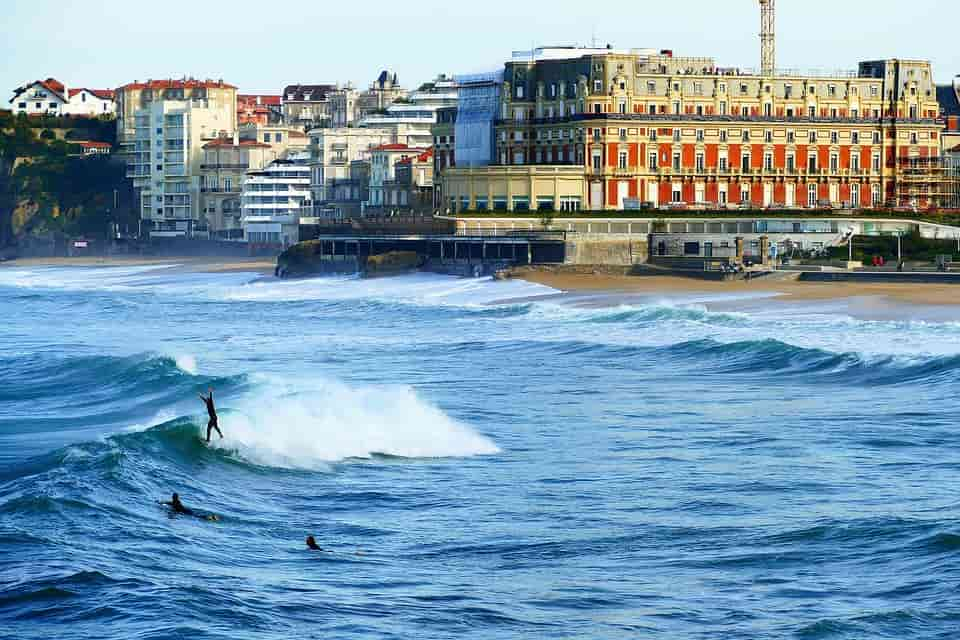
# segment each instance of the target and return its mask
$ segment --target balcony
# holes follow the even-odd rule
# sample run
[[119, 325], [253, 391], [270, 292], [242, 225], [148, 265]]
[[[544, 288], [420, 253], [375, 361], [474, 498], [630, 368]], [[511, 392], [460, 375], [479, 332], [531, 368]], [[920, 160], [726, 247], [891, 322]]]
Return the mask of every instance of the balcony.
[[245, 171], [249, 169], [249, 163], [218, 163], [214, 164], [200, 164], [200, 170], [241, 170]]
[[238, 195], [241, 193], [241, 189], [239, 185], [228, 189], [220, 187], [204, 187], [200, 189], [200, 193], [225, 194], [233, 194]]

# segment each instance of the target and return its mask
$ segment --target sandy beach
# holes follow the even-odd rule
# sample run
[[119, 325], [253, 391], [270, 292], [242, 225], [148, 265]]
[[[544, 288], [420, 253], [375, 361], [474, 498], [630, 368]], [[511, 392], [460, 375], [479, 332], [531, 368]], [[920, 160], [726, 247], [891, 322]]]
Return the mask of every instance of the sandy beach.
[[[514, 271], [515, 277], [570, 293], [616, 293], [639, 295], [769, 293], [785, 301], [821, 301], [860, 298], [888, 299], [893, 302], [921, 305], [960, 305], [960, 286], [929, 284], [852, 283], [844, 282], [820, 283], [777, 278], [746, 281], [721, 282], [674, 276], [632, 276], [607, 273], [575, 273], [521, 268]], [[175, 270], [209, 272], [249, 272], [272, 276], [276, 260], [265, 257], [196, 257], [117, 256], [113, 257], [25, 258], [0, 263], [0, 267], [87, 266], [123, 266], [168, 265]]]
[[579, 274], [557, 273], [534, 270], [519, 270], [516, 277], [568, 292], [597, 292], [659, 295], [675, 293], [700, 293], [719, 294], [767, 292], [787, 300], [802, 301], [831, 300], [847, 298], [881, 297], [900, 302], [925, 305], [960, 305], [960, 285], [861, 283], [816, 283], [782, 279], [724, 282], [720, 282], [673, 276], [635, 276], [602, 274]]
[[148, 256], [112, 256], [106, 257], [22, 258], [0, 263], [0, 268], [7, 267], [22, 268], [26, 267], [73, 266], [93, 266], [110, 267], [160, 265], [170, 265], [172, 269], [206, 272], [250, 272], [266, 275], [273, 275], [276, 264], [275, 259], [266, 257], [234, 257], [230, 256], [220, 257], [170, 257]]

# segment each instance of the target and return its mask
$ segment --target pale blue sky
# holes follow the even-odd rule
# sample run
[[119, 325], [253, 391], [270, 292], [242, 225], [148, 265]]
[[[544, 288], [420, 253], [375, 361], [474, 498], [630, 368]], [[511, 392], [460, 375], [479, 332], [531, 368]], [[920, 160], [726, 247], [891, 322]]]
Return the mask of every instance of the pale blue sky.
[[[397, 71], [404, 86], [413, 87], [441, 72], [462, 73], [499, 68], [512, 50], [547, 44], [587, 44], [595, 33], [598, 42], [622, 48], [639, 47], [672, 48], [677, 55], [713, 55], [720, 66], [759, 67], [759, 8], [756, 0], [593, 1], [463, 0], [354, 1], [292, 0], [246, 2], [218, 0], [2, 0], [5, 21], [0, 39], [0, 86], [8, 99], [13, 88], [27, 81], [51, 75], [73, 87], [111, 88], [133, 80], [188, 75], [223, 79], [245, 90], [279, 92], [285, 84], [349, 80], [365, 87], [383, 67]], [[892, 57], [931, 59], [938, 82], [947, 82], [960, 71], [960, 48], [957, 44], [960, 4], [957, 0], [779, 0], [778, 5], [778, 67], [795, 68], [854, 69], [859, 60]]]

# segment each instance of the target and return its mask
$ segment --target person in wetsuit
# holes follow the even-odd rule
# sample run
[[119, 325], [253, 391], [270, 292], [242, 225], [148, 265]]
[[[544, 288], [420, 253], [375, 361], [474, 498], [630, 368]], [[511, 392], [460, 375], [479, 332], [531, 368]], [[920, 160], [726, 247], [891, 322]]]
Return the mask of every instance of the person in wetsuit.
[[221, 440], [224, 437], [218, 426], [218, 418], [213, 399], [213, 391], [212, 387], [208, 389], [210, 395], [206, 396], [200, 393], [200, 399], [205, 403], [209, 417], [206, 440], [209, 444], [211, 437], [211, 433], [214, 428], [220, 436]]
[[213, 522], [218, 522], [220, 519], [218, 515], [206, 513], [200, 513], [184, 506], [180, 500], [178, 493], [173, 493], [172, 496], [171, 501], [161, 503], [171, 507], [172, 511], [177, 514], [186, 515]]
[[313, 535], [311, 535], [306, 538], [306, 544], [309, 549], [315, 551], [324, 551], [317, 543]]
[[169, 506], [170, 506], [175, 513], [192, 516], [196, 515], [194, 511], [184, 506], [180, 500], [178, 493], [173, 493], [171, 501], [162, 503]]

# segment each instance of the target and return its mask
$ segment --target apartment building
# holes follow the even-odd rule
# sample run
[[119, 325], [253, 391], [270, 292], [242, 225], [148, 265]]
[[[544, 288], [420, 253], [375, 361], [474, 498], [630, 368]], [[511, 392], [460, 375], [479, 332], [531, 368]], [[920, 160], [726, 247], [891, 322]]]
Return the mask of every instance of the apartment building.
[[399, 202], [398, 189], [389, 190], [388, 185], [396, 182], [396, 168], [398, 163], [413, 158], [422, 158], [419, 164], [430, 162], [432, 153], [429, 149], [413, 147], [403, 144], [386, 144], [370, 149], [370, 161], [371, 167], [369, 189], [369, 207], [375, 209], [387, 209], [405, 207], [406, 203]]
[[282, 94], [282, 111], [284, 124], [298, 126], [304, 130], [311, 127], [326, 126], [330, 125], [330, 100], [329, 95], [337, 90], [337, 86], [330, 84], [298, 84], [286, 86]]
[[403, 158], [397, 161], [394, 168], [394, 179], [385, 181], [383, 185], [384, 197], [384, 208], [404, 213], [412, 213], [422, 215], [430, 215], [434, 210], [434, 200], [433, 196], [434, 182], [433, 149], [427, 149], [421, 153]]
[[253, 247], [285, 248], [299, 241], [299, 225], [301, 210], [308, 208], [310, 197], [310, 168], [306, 164], [291, 160], [275, 160], [263, 169], [249, 172], [244, 182], [241, 207], [244, 238]]
[[207, 236], [210, 230], [207, 216], [210, 205], [205, 205], [201, 196], [201, 176], [204, 172], [205, 156], [204, 144], [222, 139], [232, 139], [236, 131], [236, 88], [219, 81], [163, 80], [128, 84], [116, 90], [118, 143], [128, 160], [127, 177], [132, 179], [139, 196], [143, 230], [153, 237], [182, 237]]
[[211, 238], [237, 240], [243, 237], [241, 221], [241, 197], [244, 181], [248, 171], [261, 169], [280, 157], [280, 153], [268, 144], [242, 139], [237, 134], [232, 138], [221, 138], [203, 144], [203, 161], [200, 169], [199, 182], [201, 198], [201, 220], [205, 222]]
[[454, 210], [485, 208], [615, 210], [645, 202], [651, 207], [730, 206], [737, 202], [753, 207], [875, 207], [887, 204], [936, 205], [930, 174], [921, 168], [912, 179], [908, 167], [922, 167], [938, 157], [942, 124], [929, 62], [893, 59], [860, 63], [858, 71], [817, 75], [776, 75], [768, 77], [718, 67], [712, 58], [676, 58], [670, 51], [554, 48], [517, 53], [504, 67], [501, 102], [495, 125], [495, 159], [490, 168], [458, 167], [444, 171], [443, 188], [447, 206]]
[[351, 179], [351, 163], [355, 161], [369, 161], [371, 149], [382, 145], [395, 143], [406, 144], [407, 140], [403, 132], [393, 128], [355, 127], [323, 128], [312, 130], [308, 133], [310, 141], [309, 151], [310, 155], [312, 203], [316, 209], [315, 215], [323, 217], [326, 203], [337, 199], [334, 190], [335, 185]]

